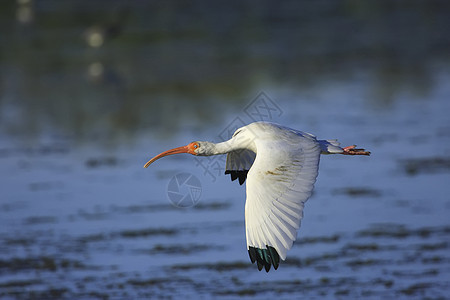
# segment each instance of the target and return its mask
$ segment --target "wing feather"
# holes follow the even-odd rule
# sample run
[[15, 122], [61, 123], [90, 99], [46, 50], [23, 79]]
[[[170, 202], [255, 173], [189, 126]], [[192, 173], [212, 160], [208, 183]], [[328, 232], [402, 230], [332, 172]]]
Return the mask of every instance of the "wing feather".
[[227, 154], [226, 167], [225, 174], [230, 174], [232, 181], [239, 179], [240, 186], [244, 183], [247, 177], [247, 174], [251, 167], [255, 159], [256, 154], [250, 150], [237, 150], [231, 152]]
[[[247, 245], [251, 258], [254, 249], [263, 251], [264, 255], [270, 255], [265, 262], [271, 263], [275, 255], [285, 261], [287, 251], [291, 248], [296, 237], [303, 214], [304, 204], [310, 196], [318, 173], [318, 165], [321, 148], [314, 136], [303, 134], [299, 132], [291, 132], [289, 138], [269, 139], [255, 139], [257, 154], [247, 176], [247, 196], [245, 208]], [[234, 154], [229, 155], [227, 162], [227, 170], [235, 159]], [[259, 257], [254, 253], [255, 259]]]

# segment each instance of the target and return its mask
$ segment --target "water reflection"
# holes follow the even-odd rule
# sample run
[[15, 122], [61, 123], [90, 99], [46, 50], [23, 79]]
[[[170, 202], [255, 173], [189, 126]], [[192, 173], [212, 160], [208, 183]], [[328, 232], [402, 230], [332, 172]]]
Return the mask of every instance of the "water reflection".
[[1, 13], [3, 22], [1, 40], [4, 45], [0, 62], [1, 89], [0, 108], [3, 117], [13, 110], [19, 112], [12, 125], [2, 117], [1, 126], [12, 134], [35, 134], [49, 128], [57, 128], [81, 138], [89, 136], [92, 130], [111, 134], [168, 126], [176, 130], [187, 118], [209, 122], [220, 119], [223, 106], [239, 109], [242, 101], [260, 89], [269, 90], [286, 87], [308, 89], [325, 80], [363, 80], [369, 76], [373, 84], [372, 103], [391, 103], [399, 92], [407, 90], [424, 98], [433, 85], [436, 66], [447, 66], [450, 44], [449, 3], [440, 1], [421, 1], [406, 6], [388, 1], [366, 2], [354, 1], [310, 3], [297, 1], [256, 3], [252, 1], [218, 4], [198, 2], [143, 3], [139, 1], [114, 1], [105, 6], [103, 1], [29, 1], [5, 3]]

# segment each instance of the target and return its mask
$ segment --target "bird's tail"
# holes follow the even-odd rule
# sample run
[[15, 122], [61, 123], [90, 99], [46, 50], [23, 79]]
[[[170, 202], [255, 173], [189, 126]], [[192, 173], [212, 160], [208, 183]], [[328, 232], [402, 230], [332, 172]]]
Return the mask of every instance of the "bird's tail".
[[321, 148], [321, 154], [334, 154], [343, 153], [343, 149], [340, 147], [340, 143], [335, 139], [331, 139], [333, 140], [318, 140], [319, 143]]

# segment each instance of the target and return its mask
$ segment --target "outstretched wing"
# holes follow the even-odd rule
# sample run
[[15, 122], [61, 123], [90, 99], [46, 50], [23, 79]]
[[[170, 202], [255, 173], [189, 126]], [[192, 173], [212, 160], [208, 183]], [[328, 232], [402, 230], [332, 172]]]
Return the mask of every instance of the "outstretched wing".
[[255, 161], [248, 174], [247, 181], [247, 197], [245, 207], [246, 233], [248, 251], [252, 263], [257, 262], [259, 271], [263, 268], [268, 272], [272, 264], [276, 270], [279, 264], [279, 259], [285, 260], [287, 251], [291, 248], [296, 237], [303, 214], [304, 204], [311, 195], [318, 172], [319, 157], [321, 151], [319, 143], [313, 136], [297, 134], [292, 134], [289, 139], [282, 138], [275, 140], [256, 140], [257, 154]]
[[255, 159], [256, 154], [250, 150], [236, 150], [238, 151], [233, 151], [227, 154], [227, 157], [225, 174], [231, 174], [231, 180], [233, 181], [239, 178], [240, 186], [246, 181], [247, 174], [251, 167]]

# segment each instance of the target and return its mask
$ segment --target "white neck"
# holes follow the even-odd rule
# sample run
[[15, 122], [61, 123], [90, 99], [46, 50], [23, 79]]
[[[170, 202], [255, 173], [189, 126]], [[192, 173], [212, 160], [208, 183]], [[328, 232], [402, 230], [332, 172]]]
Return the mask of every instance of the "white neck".
[[207, 154], [212, 155], [225, 154], [238, 149], [235, 149], [232, 139], [230, 139], [230, 140], [218, 143], [211, 143], [209, 144], [211, 148], [210, 149], [210, 153]]
[[247, 149], [252, 151], [256, 153], [256, 147], [254, 143], [249, 139], [241, 136], [239, 137], [234, 137], [226, 141], [218, 143], [212, 143], [206, 142], [208, 147], [207, 151], [204, 155], [211, 155], [226, 154], [232, 151], [239, 150]]

